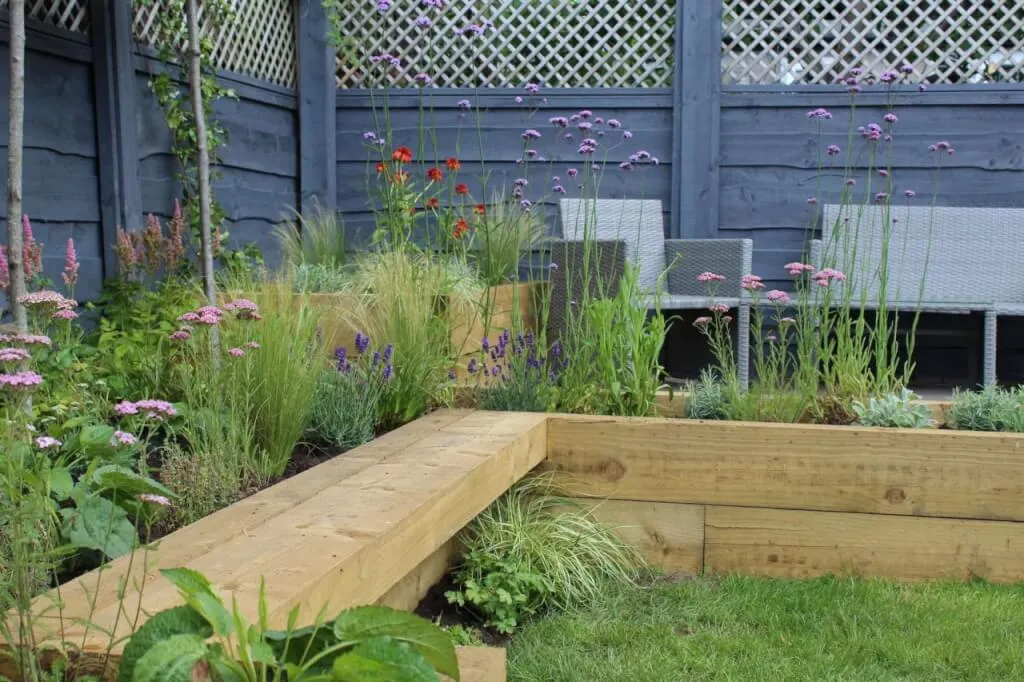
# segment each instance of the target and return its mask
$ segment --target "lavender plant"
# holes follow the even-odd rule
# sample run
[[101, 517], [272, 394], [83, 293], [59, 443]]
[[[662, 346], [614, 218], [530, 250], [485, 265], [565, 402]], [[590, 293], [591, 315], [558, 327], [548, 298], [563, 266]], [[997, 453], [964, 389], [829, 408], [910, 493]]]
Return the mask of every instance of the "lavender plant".
[[469, 373], [477, 378], [477, 404], [481, 409], [503, 411], [543, 412], [553, 408], [557, 400], [560, 371], [569, 365], [559, 342], [555, 342], [546, 355], [538, 348], [536, 335], [531, 331], [517, 334], [513, 340], [510, 330], [505, 330], [493, 344], [486, 337], [482, 342], [480, 359], [470, 359]]

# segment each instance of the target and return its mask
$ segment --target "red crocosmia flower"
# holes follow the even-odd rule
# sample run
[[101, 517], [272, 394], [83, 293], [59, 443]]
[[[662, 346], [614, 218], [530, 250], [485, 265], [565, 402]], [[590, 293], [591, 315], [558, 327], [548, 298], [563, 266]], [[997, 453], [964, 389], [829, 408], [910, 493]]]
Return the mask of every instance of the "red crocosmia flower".
[[479, 204], [475, 206], [474, 211], [477, 215], [484, 215], [485, 213], [485, 205], [483, 204]]
[[427, 208], [431, 209], [435, 209], [435, 210], [439, 208], [439, 199], [436, 197], [432, 197], [427, 200], [426, 204]]
[[401, 146], [396, 148], [392, 155], [392, 159], [400, 163], [410, 163], [413, 159], [412, 151], [409, 147]]
[[461, 167], [461, 163], [458, 159], [453, 157], [449, 157], [446, 161], [447, 169], [454, 171], [458, 171]]
[[455, 192], [462, 195], [469, 194], [469, 187], [465, 184], [459, 183], [455, 188]]
[[427, 178], [432, 182], [441, 182], [443, 179], [443, 174], [440, 168], [433, 167], [427, 170]]
[[385, 172], [385, 167], [384, 163], [380, 162], [379, 161], [376, 165], [376, 173], [381, 174]]
[[393, 181], [398, 184], [405, 184], [409, 177], [408, 172], [400, 171], [395, 173], [393, 177]]
[[454, 230], [453, 231], [453, 238], [459, 239], [463, 237], [469, 230], [469, 226], [465, 219], [460, 218], [456, 221]]

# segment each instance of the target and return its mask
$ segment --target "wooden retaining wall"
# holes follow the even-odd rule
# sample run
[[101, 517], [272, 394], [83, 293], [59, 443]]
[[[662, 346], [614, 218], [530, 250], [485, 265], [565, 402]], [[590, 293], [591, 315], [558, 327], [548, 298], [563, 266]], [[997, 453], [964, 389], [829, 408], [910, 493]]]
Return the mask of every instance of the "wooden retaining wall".
[[588, 498], [597, 518], [614, 526], [655, 564], [677, 573], [730, 573], [799, 578], [833, 573], [915, 580], [976, 577], [1003, 582], [1024, 582], [1024, 436], [932, 430], [912, 430], [570, 416], [558, 415], [548, 421], [548, 469], [560, 472], [560, 480], [577, 497]]

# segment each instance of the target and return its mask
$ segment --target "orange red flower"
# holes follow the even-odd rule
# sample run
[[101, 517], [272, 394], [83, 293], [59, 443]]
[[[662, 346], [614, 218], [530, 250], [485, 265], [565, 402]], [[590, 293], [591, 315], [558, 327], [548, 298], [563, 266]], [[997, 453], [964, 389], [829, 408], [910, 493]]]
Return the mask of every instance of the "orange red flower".
[[477, 215], [481, 215], [481, 216], [485, 214], [485, 205], [483, 204], [479, 204], [474, 207], [474, 211]]
[[409, 147], [401, 146], [396, 148], [392, 155], [392, 159], [400, 163], [410, 163], [413, 159], [412, 151]]
[[461, 167], [461, 163], [458, 159], [453, 157], [449, 157], [446, 161], [447, 168], [452, 171], [458, 171]]
[[376, 165], [376, 173], [381, 174], [385, 172], [385, 167], [384, 163], [380, 162], [379, 161]]
[[440, 203], [438, 197], [430, 197], [426, 203], [427, 208], [435, 210], [439, 208]]
[[469, 187], [465, 184], [459, 183], [455, 188], [455, 193], [464, 195], [469, 193]]
[[409, 177], [409, 173], [402, 171], [397, 171], [393, 176], [393, 181], [398, 184], [405, 184]]
[[453, 231], [453, 237], [457, 239], [461, 239], [469, 230], [469, 226], [466, 220], [460, 217], [455, 223], [455, 227]]
[[432, 182], [441, 182], [443, 179], [443, 173], [440, 168], [433, 167], [427, 170], [427, 178]]

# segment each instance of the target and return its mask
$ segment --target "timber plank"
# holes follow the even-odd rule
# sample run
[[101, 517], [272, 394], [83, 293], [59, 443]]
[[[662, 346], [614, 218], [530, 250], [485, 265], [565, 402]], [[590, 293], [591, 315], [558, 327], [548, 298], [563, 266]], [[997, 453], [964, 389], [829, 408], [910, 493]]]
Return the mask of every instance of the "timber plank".
[[[312, 622], [322, 607], [331, 615], [351, 606], [376, 602], [453, 537], [462, 527], [544, 458], [546, 450], [546, 415], [512, 415], [494, 414], [493, 423], [475, 416], [475, 429], [454, 428], [465, 416], [418, 433], [415, 442], [315, 493], [286, 510], [185, 561], [174, 555], [161, 556], [160, 565], [188, 566], [205, 574], [226, 599], [237, 598], [242, 613], [252, 621], [256, 620], [257, 593], [264, 578], [271, 626], [282, 627], [292, 606], [299, 606], [301, 622]], [[149, 614], [181, 603], [174, 588], [151, 570], [142, 609]], [[97, 626], [126, 636], [131, 625], [117, 615], [122, 606], [115, 602], [95, 611], [91, 620]], [[84, 634], [80, 626], [65, 626], [65, 636], [75, 642]], [[89, 634], [83, 648], [89, 650], [106, 639]], [[486, 435], [491, 430], [508, 435]], [[214, 520], [210, 516], [194, 525]]]
[[704, 533], [705, 522], [704, 506], [672, 503], [623, 500], [596, 500], [577, 499], [572, 501], [589, 510], [595, 519], [609, 528], [622, 540], [638, 550], [648, 563], [670, 573], [696, 575], [701, 573], [703, 565]]
[[386, 434], [369, 443], [259, 492], [163, 538], [156, 545], [157, 551], [144, 552], [146, 556], [122, 557], [63, 586], [59, 595], [64, 607], [57, 609], [58, 595], [56, 589], [35, 599], [40, 616], [69, 619], [82, 619], [115, 603], [122, 585], [130, 591], [136, 590], [146, 569], [150, 574], [146, 581], [157, 579], [159, 569], [182, 565], [218, 548], [233, 537], [244, 535], [279, 515], [287, 512], [317, 493], [398, 453], [430, 434], [436, 433], [466, 417], [471, 412], [464, 410], [452, 410], [433, 413]]
[[905, 517], [886, 515], [708, 506], [706, 513], [705, 567], [708, 572], [791, 578], [807, 578], [831, 574], [890, 578], [911, 581], [978, 577], [995, 582], [1018, 582], [1024, 580], [1024, 524], [1019, 522]]
[[561, 473], [561, 482], [576, 496], [669, 502], [961, 518], [1024, 520], [1024, 437], [1016, 434], [979, 433], [929, 429], [891, 429], [756, 423], [574, 416], [557, 415], [549, 423], [549, 460], [544, 467]]
[[377, 603], [396, 609], [407, 611], [414, 611], [430, 589], [441, 580], [448, 571], [456, 555], [456, 542], [452, 540], [443, 545], [390, 589]]

